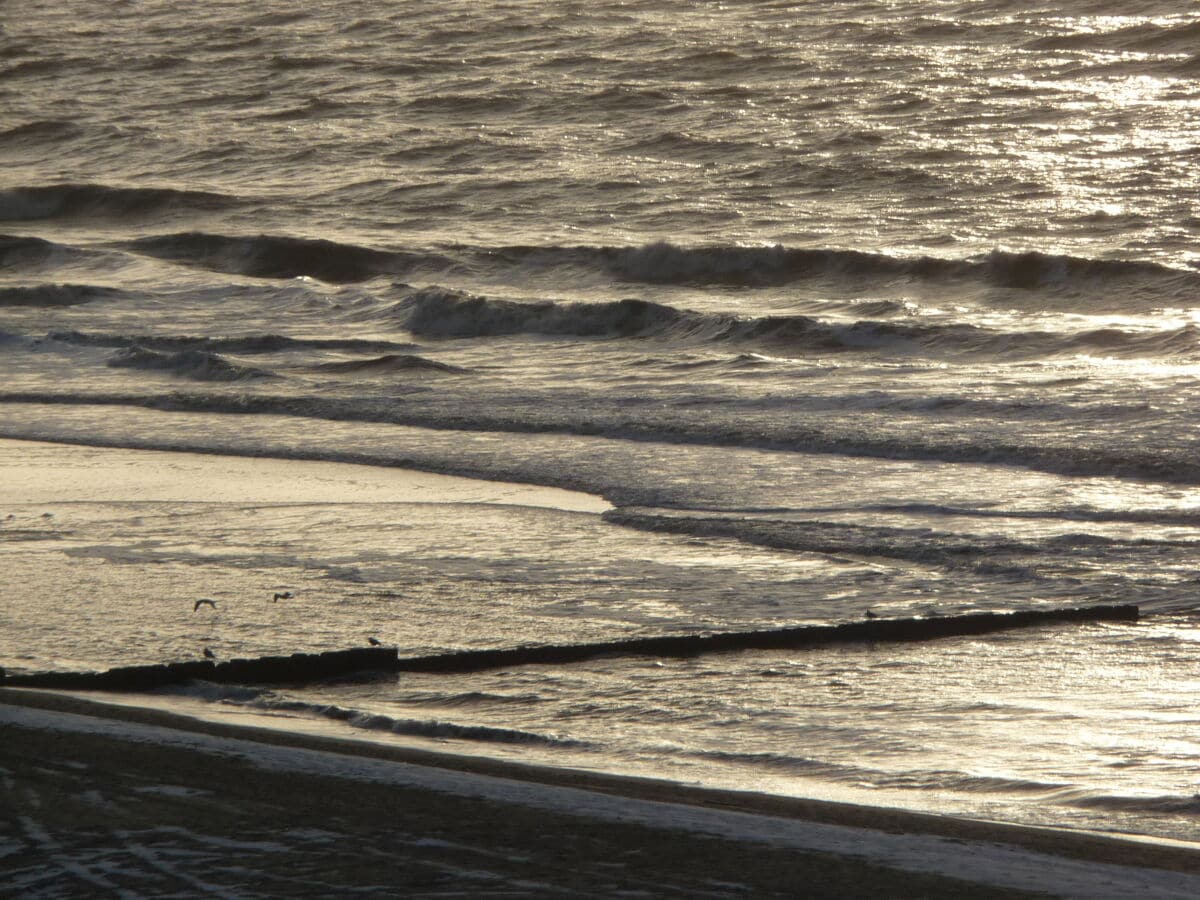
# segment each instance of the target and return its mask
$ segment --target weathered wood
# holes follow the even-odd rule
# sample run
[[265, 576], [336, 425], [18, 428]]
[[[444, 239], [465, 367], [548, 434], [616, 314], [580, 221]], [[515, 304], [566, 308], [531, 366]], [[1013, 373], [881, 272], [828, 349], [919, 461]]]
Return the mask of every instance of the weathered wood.
[[1057, 623], [1099, 621], [1137, 621], [1139, 608], [1131, 605], [1105, 605], [1092, 607], [1000, 613], [982, 613], [948, 617], [873, 620], [825, 626], [802, 626], [782, 629], [642, 638], [584, 644], [527, 646], [505, 649], [466, 651], [397, 660], [397, 669], [407, 672], [467, 672], [531, 663], [554, 664], [577, 662], [607, 655], [638, 655], [686, 657], [715, 652], [751, 649], [797, 649], [843, 642], [921, 641], [954, 636], [966, 636]]
[[844, 642], [905, 642], [973, 635], [1059, 623], [1106, 621], [1137, 621], [1139, 608], [1132, 605], [1101, 605], [1091, 607], [969, 614], [960, 616], [898, 619], [878, 619], [835, 625], [802, 626], [780, 629], [666, 636], [569, 645], [531, 645], [502, 649], [461, 651], [420, 657], [399, 658], [395, 647], [369, 647], [319, 653], [231, 660], [224, 662], [201, 661], [114, 668], [103, 672], [53, 672], [0, 677], [6, 686], [77, 690], [140, 691], [197, 680], [228, 684], [302, 683], [373, 671], [390, 672], [462, 673], [526, 664], [567, 664], [610, 655], [634, 655], [687, 657], [716, 652], [755, 649], [801, 649]]
[[218, 664], [208, 660], [157, 665], [121, 667], [101, 672], [70, 673], [54, 672], [9, 676], [4, 682], [6, 686], [82, 690], [139, 691], [199, 680], [228, 684], [245, 683], [260, 684], [314, 681], [375, 670], [394, 671], [397, 655], [396, 647], [369, 647], [319, 653], [232, 660]]

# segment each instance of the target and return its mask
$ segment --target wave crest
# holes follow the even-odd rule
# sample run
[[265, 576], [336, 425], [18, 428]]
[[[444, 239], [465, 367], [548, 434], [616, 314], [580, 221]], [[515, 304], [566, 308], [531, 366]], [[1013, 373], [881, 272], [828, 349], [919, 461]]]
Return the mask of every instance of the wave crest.
[[276, 334], [256, 334], [232, 337], [170, 336], [134, 335], [72, 331], [53, 331], [47, 334], [48, 339], [80, 346], [119, 347], [140, 347], [153, 350], [177, 353], [186, 350], [200, 350], [210, 352], [268, 353], [307, 349], [342, 351], [377, 352], [416, 349], [412, 343], [381, 340], [346, 338], [297, 338]]
[[586, 747], [586, 742], [557, 735], [545, 734], [518, 729], [480, 724], [467, 724], [435, 719], [401, 718], [335, 705], [287, 699], [267, 694], [242, 699], [227, 698], [226, 701], [271, 711], [301, 713], [331, 719], [365, 730], [390, 732], [394, 734], [434, 738], [446, 738], [488, 743], [535, 745], [554, 747]]
[[[909, 283], [962, 284], [1075, 296], [1086, 292], [1090, 300], [1106, 291], [1117, 290], [1127, 299], [1130, 288], [1149, 291], [1158, 306], [1170, 306], [1169, 297], [1200, 288], [1200, 273], [1148, 261], [1095, 259], [1036, 251], [1014, 252], [998, 250], [978, 257], [895, 256], [888, 253], [832, 248], [758, 247], [723, 245], [687, 247], [663, 241], [639, 246], [528, 246], [484, 247], [452, 244], [438, 249], [380, 249], [326, 240], [274, 235], [238, 236], [193, 232], [158, 235], [127, 242], [126, 250], [218, 272], [265, 278], [308, 276], [332, 283], [358, 282], [385, 275], [402, 277], [414, 271], [453, 273], [464, 267], [512, 275], [513, 267], [536, 271], [589, 269], [622, 282], [662, 285], [713, 285], [755, 288], [818, 280], [848, 289], [874, 284]], [[162, 196], [152, 193], [120, 196], [123, 204], [181, 203], [186, 191]], [[232, 202], [228, 197], [186, 194], [187, 202], [196, 204]], [[63, 186], [54, 190], [99, 189], [94, 186]]]
[[199, 350], [187, 350], [176, 353], [161, 353], [141, 347], [135, 346], [120, 351], [107, 361], [107, 366], [115, 368], [129, 368], [150, 371], [159, 371], [201, 381], [236, 381], [254, 378], [273, 377], [272, 373], [259, 369], [237, 365], [217, 354]]
[[0, 288], [0, 307], [8, 306], [53, 307], [79, 305], [98, 300], [113, 299], [127, 294], [119, 289], [98, 286], [67, 284], [39, 284], [41, 285]]
[[995, 559], [1037, 555], [1045, 549], [1036, 543], [969, 535], [933, 534], [927, 529], [852, 525], [816, 520], [770, 520], [723, 517], [650, 514], [626, 509], [615, 509], [602, 514], [605, 522], [649, 532], [671, 533], [706, 538], [731, 538], [751, 545], [801, 552], [890, 558], [953, 567], [970, 567], [982, 561], [996, 572]]
[[32, 236], [0, 235], [0, 265], [15, 267], [44, 264], [50, 261], [57, 262], [65, 262], [87, 256], [89, 252]]
[[631, 336], [662, 332], [688, 322], [703, 323], [705, 317], [644, 300], [628, 299], [605, 303], [557, 303], [550, 301], [529, 303], [481, 297], [443, 288], [429, 288], [412, 293], [395, 306], [394, 310], [413, 334], [440, 337], [476, 337], [530, 334], [584, 337]]
[[412, 354], [389, 354], [373, 358], [325, 363], [312, 366], [313, 371], [337, 374], [382, 374], [406, 371], [421, 371], [457, 374], [465, 373], [467, 369]]
[[1013, 359], [1042, 358], [1066, 355], [1101, 354], [1108, 356], [1194, 356], [1200, 353], [1200, 330], [1191, 325], [1160, 331], [1138, 331], [1109, 328], [1073, 333], [994, 330], [974, 325], [939, 321], [885, 321], [866, 319], [848, 323], [828, 322], [802, 314], [743, 318], [728, 314], [697, 312], [639, 299], [594, 303], [525, 302], [487, 298], [445, 288], [433, 287], [415, 291], [390, 310], [415, 335], [445, 338], [480, 338], [526, 334], [588, 338], [649, 337], [704, 343], [740, 343], [771, 347], [787, 353], [880, 352], [938, 357], [978, 355]]
[[528, 264], [553, 264], [594, 265], [625, 281], [655, 284], [707, 284], [752, 287], [778, 285], [818, 278], [846, 281], [973, 281], [992, 286], [1021, 289], [1082, 287], [1112, 280], [1200, 285], [1200, 275], [1151, 262], [1095, 259], [1035, 251], [1015, 252], [996, 250], [984, 256], [960, 259], [929, 256], [903, 257], [877, 252], [829, 248], [749, 247], [730, 245], [684, 247], [665, 241], [634, 247], [511, 247], [495, 252], [499, 257]]
[[23, 146], [29, 144], [55, 144], [81, 133], [81, 128], [72, 121], [49, 119], [47, 120], [36, 120], [8, 128], [0, 131], [0, 146], [6, 145]]
[[[682, 442], [713, 446], [736, 446], [871, 458], [1000, 464], [1065, 475], [1145, 479], [1172, 484], [1200, 485], [1200, 467], [1190, 450], [1165, 451], [1137, 446], [1105, 447], [1073, 446], [1033, 441], [1006, 443], [913, 436], [874, 435], [783, 423], [776, 427], [689, 424], [676, 419], [629, 417], [604, 418], [586, 411], [562, 410], [560, 416], [497, 415], [484, 408], [466, 416], [376, 400], [252, 393], [209, 393], [173, 391], [166, 394], [0, 390], [0, 403], [116, 405], [171, 411], [301, 416], [333, 421], [382, 422], [435, 429], [529, 433], [556, 433], [613, 436], [622, 440]], [[605, 493], [616, 502], [649, 505], [659, 502], [653, 497], [629, 496], [617, 485], [549, 478], [545, 473], [506, 468], [486, 470], [486, 476]], [[475, 476], [478, 470], [429, 461], [430, 470]], [[340, 461], [373, 463], [376, 457], [347, 453], [335, 456]], [[196, 449], [168, 443], [163, 445], [138, 441], [131, 445], [148, 449]], [[47, 437], [37, 429], [20, 434], [36, 441]], [[0, 340], [26, 341], [21, 334], [0, 335]]]
[[264, 235], [252, 237], [236, 237], [196, 232], [152, 236], [132, 241], [124, 246], [133, 252], [212, 271], [263, 278], [289, 278], [306, 276], [330, 283], [350, 283], [364, 281], [382, 275], [401, 275], [420, 265], [433, 263], [448, 268], [448, 261], [435, 255], [397, 251], [387, 251], [319, 239]]
[[213, 192], [157, 187], [152, 188], [111, 186], [91, 183], [69, 184], [23, 186], [0, 191], [0, 220], [17, 221], [68, 218], [78, 216], [97, 216], [109, 218], [140, 217], [172, 211], [202, 212], [226, 209], [237, 204], [235, 198]]

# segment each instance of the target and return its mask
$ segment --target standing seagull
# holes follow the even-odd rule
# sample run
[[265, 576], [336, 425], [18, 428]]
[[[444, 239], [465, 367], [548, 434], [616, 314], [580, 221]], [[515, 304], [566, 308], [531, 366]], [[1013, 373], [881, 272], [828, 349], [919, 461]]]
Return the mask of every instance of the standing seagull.
[[368, 643], [372, 646], [381, 646], [381, 642], [377, 638], [373, 637], [368, 637]]
[[205, 658], [210, 660], [215, 659], [215, 655], [210, 648], [204, 647], [203, 654]]
[[194, 614], [203, 605], [207, 605], [216, 610], [216, 601], [209, 598], [200, 598], [195, 601], [193, 609]]

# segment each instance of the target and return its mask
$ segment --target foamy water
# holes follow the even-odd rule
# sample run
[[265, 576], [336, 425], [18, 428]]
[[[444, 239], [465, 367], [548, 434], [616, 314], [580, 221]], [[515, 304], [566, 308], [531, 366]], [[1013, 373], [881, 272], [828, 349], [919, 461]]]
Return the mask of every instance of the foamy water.
[[[636, 661], [320, 689], [251, 701], [292, 717], [350, 710], [336, 721], [549, 759], [795, 793], [854, 790], [929, 809], [1194, 838], [1193, 676], [1200, 485], [1192, 400], [1200, 363], [1194, 160], [1198, 16], [1168, 3], [831, 3], [814, 10], [770, 3], [386, 4], [364, 1], [301, 11], [278, 4], [209, 3], [200, 19], [168, 4], [31, 3], [0, 32], [0, 232], [0, 437], [400, 468], [492, 481], [453, 506], [385, 492], [384, 477], [313, 474], [322, 491], [288, 495], [287, 477], [219, 467], [213, 494], [138, 494], [117, 479], [49, 494], [3, 492], [0, 665], [18, 669], [85, 667], [192, 657], [205, 645], [225, 656], [341, 647], [378, 636], [410, 652], [851, 620], [1105, 602], [1141, 605], [1143, 624], [1050, 630], [977, 641], [720, 657], [656, 666]], [[582, 506], [538, 503], [503, 482], [587, 493]], [[218, 615], [190, 611], [195, 596], [218, 598]], [[186, 465], [163, 484], [197, 483]]]

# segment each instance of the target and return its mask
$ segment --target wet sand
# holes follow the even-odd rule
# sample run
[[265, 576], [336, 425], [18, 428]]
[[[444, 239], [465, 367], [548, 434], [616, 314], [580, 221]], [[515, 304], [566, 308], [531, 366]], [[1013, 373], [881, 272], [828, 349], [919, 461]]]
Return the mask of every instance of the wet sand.
[[[1015, 897], [1035, 894], [1098, 897], [1200, 897], [1200, 855], [1194, 847], [979, 822], [876, 808], [697, 787], [218, 722], [56, 693], [0, 689], [0, 896], [325, 896], [364, 892], [374, 896], [598, 896]], [[0, 499], [17, 502], [231, 499], [514, 503], [599, 512], [606, 504], [584, 495], [361, 466], [103, 449], [0, 440]]]
[[257, 458], [228, 455], [91, 446], [0, 438], [0, 504], [19, 504], [66, 502], [149, 502], [316, 503], [419, 502], [517, 505], [596, 513], [610, 509], [608, 502], [592, 495], [550, 487], [473, 479], [407, 469], [317, 460]]
[[1016, 897], [1029, 895], [1183, 897], [1200, 885], [1200, 855], [1184, 847], [959, 820], [864, 807], [690, 788], [686, 786], [200, 721], [159, 711], [120, 707], [49, 692], [0, 690], [0, 809], [0, 892], [32, 897], [118, 895], [314, 896], [365, 891], [374, 896], [602, 896]]

